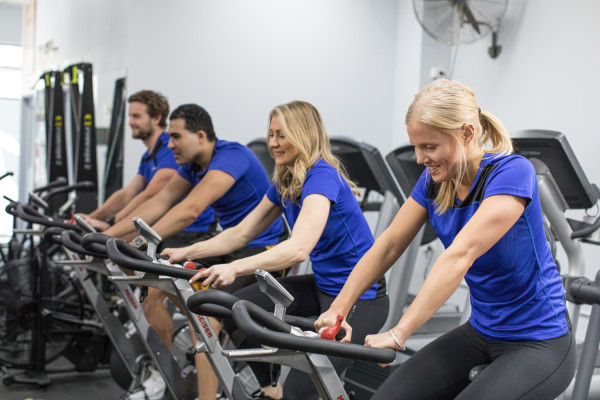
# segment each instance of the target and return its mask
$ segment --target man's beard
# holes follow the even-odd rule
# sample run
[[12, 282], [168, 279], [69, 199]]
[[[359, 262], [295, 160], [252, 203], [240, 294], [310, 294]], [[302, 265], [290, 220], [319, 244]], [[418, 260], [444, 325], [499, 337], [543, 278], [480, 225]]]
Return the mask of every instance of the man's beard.
[[152, 134], [152, 130], [151, 128], [149, 129], [139, 128], [137, 134], [135, 133], [134, 132], [133, 137], [136, 139], [145, 140], [149, 138]]

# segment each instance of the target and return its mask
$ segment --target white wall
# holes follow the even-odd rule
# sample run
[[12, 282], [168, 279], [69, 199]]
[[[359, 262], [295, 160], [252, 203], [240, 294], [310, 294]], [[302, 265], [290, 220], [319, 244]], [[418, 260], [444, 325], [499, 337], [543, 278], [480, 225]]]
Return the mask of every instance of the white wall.
[[[187, 101], [203, 105], [211, 114], [219, 138], [246, 142], [266, 134], [268, 112], [276, 105], [296, 99], [306, 100], [314, 104], [321, 112], [330, 135], [344, 135], [367, 141], [380, 148], [390, 149], [397, 73], [397, 2], [392, 0], [349, 1], [343, 0], [323, 1], [319, 0], [287, 1], [257, 0], [245, 3], [233, 0], [211, 1], [181, 0], [175, 4], [161, 0], [143, 1], [131, 0], [128, 24], [130, 41], [128, 87], [131, 92], [145, 87], [160, 90], [168, 97], [172, 108]], [[135, 160], [129, 160], [126, 169], [132, 171]]]
[[[63, 68], [72, 63], [83, 62], [92, 62], [96, 75], [117, 70], [126, 70], [126, 54], [128, 50], [126, 18], [128, 11], [128, 2], [120, 0], [88, 0], [84, 1], [70, 0], [36, 0], [36, 9], [35, 40], [36, 44], [36, 67], [40, 73], [50, 68]], [[57, 51], [45, 54], [38, 47], [51, 40]]]

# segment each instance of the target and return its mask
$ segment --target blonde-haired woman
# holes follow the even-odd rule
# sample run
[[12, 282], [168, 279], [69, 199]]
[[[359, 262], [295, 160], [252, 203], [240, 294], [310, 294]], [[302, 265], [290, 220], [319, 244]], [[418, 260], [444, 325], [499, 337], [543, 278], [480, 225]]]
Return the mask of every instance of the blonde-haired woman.
[[[366, 336], [366, 346], [403, 349], [407, 339], [443, 305], [464, 278], [469, 286], [472, 311], [468, 322], [442, 336], [419, 351], [395, 371], [380, 387], [372, 399], [553, 399], [566, 389], [574, 374], [575, 348], [564, 300], [563, 286], [545, 238], [535, 170], [527, 159], [512, 154], [512, 141], [499, 120], [486, 111], [479, 109], [472, 91], [456, 81], [437, 80], [417, 94], [407, 113], [406, 123], [409, 140], [415, 148], [418, 163], [427, 166], [410, 197], [401, 208], [393, 222], [356, 266], [344, 287], [328, 311], [319, 317], [316, 327], [331, 326], [337, 314], [347, 314], [356, 298], [383, 274], [403, 252], [428, 218], [446, 248], [434, 264], [415, 300], [394, 328], [387, 332]], [[468, 379], [470, 368], [482, 364], [490, 364], [471, 384]]]
[[[251, 274], [258, 268], [270, 271], [280, 270], [311, 258], [313, 274], [285, 277], [278, 280], [296, 299], [288, 309], [289, 314], [303, 316], [317, 316], [326, 310], [344, 285], [354, 266], [372, 245], [374, 239], [351, 188], [353, 184], [348, 179], [340, 163], [331, 152], [330, 144], [320, 113], [310, 104], [299, 100], [273, 108], [269, 116], [268, 145], [275, 162], [273, 182], [260, 204], [237, 226], [226, 230], [212, 239], [181, 249], [167, 249], [163, 253], [169, 255], [172, 262], [229, 253], [244, 246], [266, 228], [283, 212], [292, 230], [290, 238], [263, 253], [222, 265], [216, 265], [197, 274], [193, 279], [206, 278], [203, 283], [218, 288], [229, 285], [237, 276]], [[356, 300], [346, 319], [360, 321], [360, 328], [355, 329], [354, 341], [362, 344], [366, 335], [378, 331], [387, 317], [389, 303], [383, 278], [374, 281]], [[285, 399], [317, 399], [318, 395], [307, 374], [294, 370], [287, 377], [283, 393]], [[263, 389], [263, 397], [282, 398], [281, 388], [271, 388], [268, 363], [250, 363]], [[273, 303], [257, 289], [256, 284], [235, 292], [237, 297], [249, 300], [267, 309], [273, 310]], [[349, 360], [331, 357], [334, 367], [339, 371], [349, 364]], [[224, 328], [230, 332], [236, 330], [232, 322], [226, 320]], [[247, 339], [239, 347], [247, 348], [258, 346]]]

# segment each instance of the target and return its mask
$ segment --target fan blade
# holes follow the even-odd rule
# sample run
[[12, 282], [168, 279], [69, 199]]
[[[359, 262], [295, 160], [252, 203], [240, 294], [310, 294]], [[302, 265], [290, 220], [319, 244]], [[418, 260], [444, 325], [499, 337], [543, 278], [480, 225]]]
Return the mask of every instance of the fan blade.
[[479, 35], [481, 32], [478, 24], [467, 3], [463, 3], [465, 4], [461, 4], [461, 11], [464, 15], [466, 17], [467, 21]]

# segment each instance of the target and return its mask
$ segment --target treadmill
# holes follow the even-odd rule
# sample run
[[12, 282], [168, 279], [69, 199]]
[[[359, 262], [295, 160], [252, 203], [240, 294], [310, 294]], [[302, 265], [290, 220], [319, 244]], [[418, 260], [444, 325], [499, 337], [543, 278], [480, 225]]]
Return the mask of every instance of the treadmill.
[[275, 163], [273, 158], [271, 156], [269, 151], [267, 142], [265, 138], [258, 138], [249, 142], [247, 145], [250, 149], [257, 157], [261, 163], [264, 169], [270, 182], [272, 178], [274, 170]]
[[[573, 327], [573, 333], [577, 332], [581, 303], [593, 304], [584, 341], [578, 344], [577, 372], [574, 380], [561, 399], [600, 399], [600, 383], [599, 376], [594, 374], [594, 369], [598, 367], [597, 356], [600, 337], [600, 296], [596, 296], [594, 301], [581, 301], [581, 297], [573, 294], [576, 290], [588, 285], [588, 290], [599, 289], [600, 283], [600, 275], [596, 275], [596, 283], [585, 279], [585, 259], [582, 243], [600, 245], [600, 216], [585, 216], [582, 221], [567, 218], [565, 214], [568, 210], [586, 210], [598, 206], [600, 191], [596, 185], [589, 182], [566, 138], [561, 132], [544, 130], [523, 130], [512, 134], [516, 154], [520, 154], [530, 160], [536, 169], [542, 211], [549, 225], [549, 242], [558, 241], [565, 252], [569, 265], [560, 272], [567, 291], [566, 300]], [[587, 284], [580, 283], [587, 280]]]

